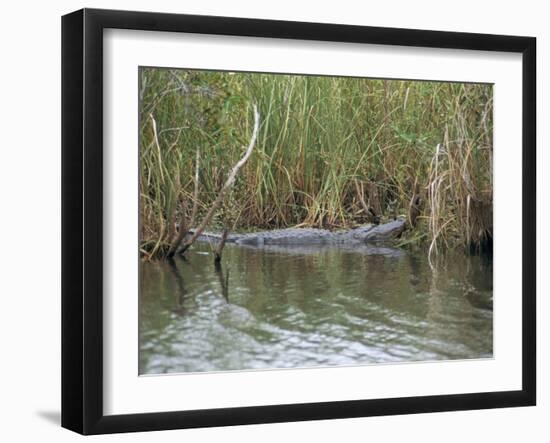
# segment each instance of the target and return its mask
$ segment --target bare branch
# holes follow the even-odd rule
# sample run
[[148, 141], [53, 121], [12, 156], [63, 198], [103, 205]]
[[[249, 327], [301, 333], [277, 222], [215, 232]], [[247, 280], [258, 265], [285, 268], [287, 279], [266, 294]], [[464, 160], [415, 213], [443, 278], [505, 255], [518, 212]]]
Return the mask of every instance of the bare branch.
[[157, 126], [156, 122], [152, 114], [149, 114], [150, 117], [152, 121], [154, 139], [157, 150], [159, 165], [160, 174], [162, 182], [164, 182], [165, 181], [164, 176], [162, 165], [163, 165], [162, 156], [161, 150], [158, 137]]
[[201, 234], [206, 227], [221, 204], [226, 194], [233, 184], [240, 169], [246, 162], [250, 156], [254, 147], [256, 140], [259, 127], [259, 121], [260, 117], [256, 105], [254, 105], [254, 127], [250, 142], [243, 156], [232, 169], [225, 183], [221, 189], [216, 199], [203, 219], [201, 223], [195, 231], [191, 238], [186, 242], [182, 248], [181, 253], [185, 252]]

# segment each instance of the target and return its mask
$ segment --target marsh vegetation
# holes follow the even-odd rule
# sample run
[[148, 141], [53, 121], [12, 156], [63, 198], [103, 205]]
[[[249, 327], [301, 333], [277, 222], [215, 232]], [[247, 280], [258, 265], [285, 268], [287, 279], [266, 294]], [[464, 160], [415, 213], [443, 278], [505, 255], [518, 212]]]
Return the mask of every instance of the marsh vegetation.
[[[203, 221], [213, 229], [241, 231], [299, 226], [338, 229], [387, 220], [398, 216], [407, 217], [409, 228], [400, 241], [411, 248], [424, 248], [431, 257], [451, 247], [459, 246], [473, 251], [490, 248], [492, 240], [492, 150], [493, 102], [491, 85], [333, 77], [140, 68], [140, 252], [145, 259], [166, 254], [182, 230]], [[255, 127], [255, 106], [260, 116], [253, 151], [225, 192], [221, 192], [233, 170], [250, 145]]]

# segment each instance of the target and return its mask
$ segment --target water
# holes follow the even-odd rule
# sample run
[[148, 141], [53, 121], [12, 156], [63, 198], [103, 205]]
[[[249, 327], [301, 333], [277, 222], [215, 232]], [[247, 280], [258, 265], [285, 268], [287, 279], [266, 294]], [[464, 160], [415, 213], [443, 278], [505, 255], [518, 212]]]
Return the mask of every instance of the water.
[[449, 255], [433, 273], [424, 254], [413, 254], [393, 249], [344, 250], [332, 248], [258, 249], [226, 245], [221, 268], [215, 268], [209, 244], [196, 244], [186, 259], [142, 263], [139, 319], [140, 337], [139, 367], [142, 374], [308, 367], [458, 359], [486, 358], [492, 356], [493, 334], [492, 263], [483, 258], [466, 256], [460, 253]]

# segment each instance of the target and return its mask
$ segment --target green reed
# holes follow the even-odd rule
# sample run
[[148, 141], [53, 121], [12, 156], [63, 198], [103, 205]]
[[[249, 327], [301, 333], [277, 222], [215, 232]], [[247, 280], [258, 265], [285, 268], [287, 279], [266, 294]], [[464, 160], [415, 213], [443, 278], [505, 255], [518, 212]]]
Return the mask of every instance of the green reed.
[[251, 157], [240, 173], [233, 189], [213, 222], [213, 228], [227, 226], [237, 230], [280, 228], [299, 225], [332, 228], [347, 227], [370, 221], [361, 199], [382, 219], [405, 215], [414, 222], [403, 243], [411, 244], [427, 242], [433, 254], [445, 246], [457, 244], [479, 245], [491, 234], [492, 224], [492, 85], [308, 76], [234, 73], [144, 68], [140, 72], [140, 169], [141, 248], [148, 253], [171, 241], [175, 220], [190, 212], [193, 196], [196, 153], [200, 149], [198, 208], [199, 218], [214, 201], [230, 170], [242, 154], [252, 131], [252, 104], [258, 105], [261, 121], [257, 144]]

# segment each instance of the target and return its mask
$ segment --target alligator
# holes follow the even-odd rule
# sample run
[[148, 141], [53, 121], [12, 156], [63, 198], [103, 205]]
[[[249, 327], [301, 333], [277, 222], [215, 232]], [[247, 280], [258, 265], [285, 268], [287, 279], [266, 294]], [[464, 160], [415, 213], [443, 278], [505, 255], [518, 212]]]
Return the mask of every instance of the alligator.
[[[401, 235], [406, 226], [405, 220], [397, 219], [378, 225], [367, 225], [344, 231], [332, 231], [314, 228], [291, 228], [239, 234], [231, 234], [227, 236], [226, 242], [250, 246], [268, 246], [272, 245], [285, 246], [336, 245], [352, 246], [357, 245], [378, 245], [387, 244]], [[217, 233], [203, 232], [197, 239], [205, 241], [220, 240], [222, 235]]]

